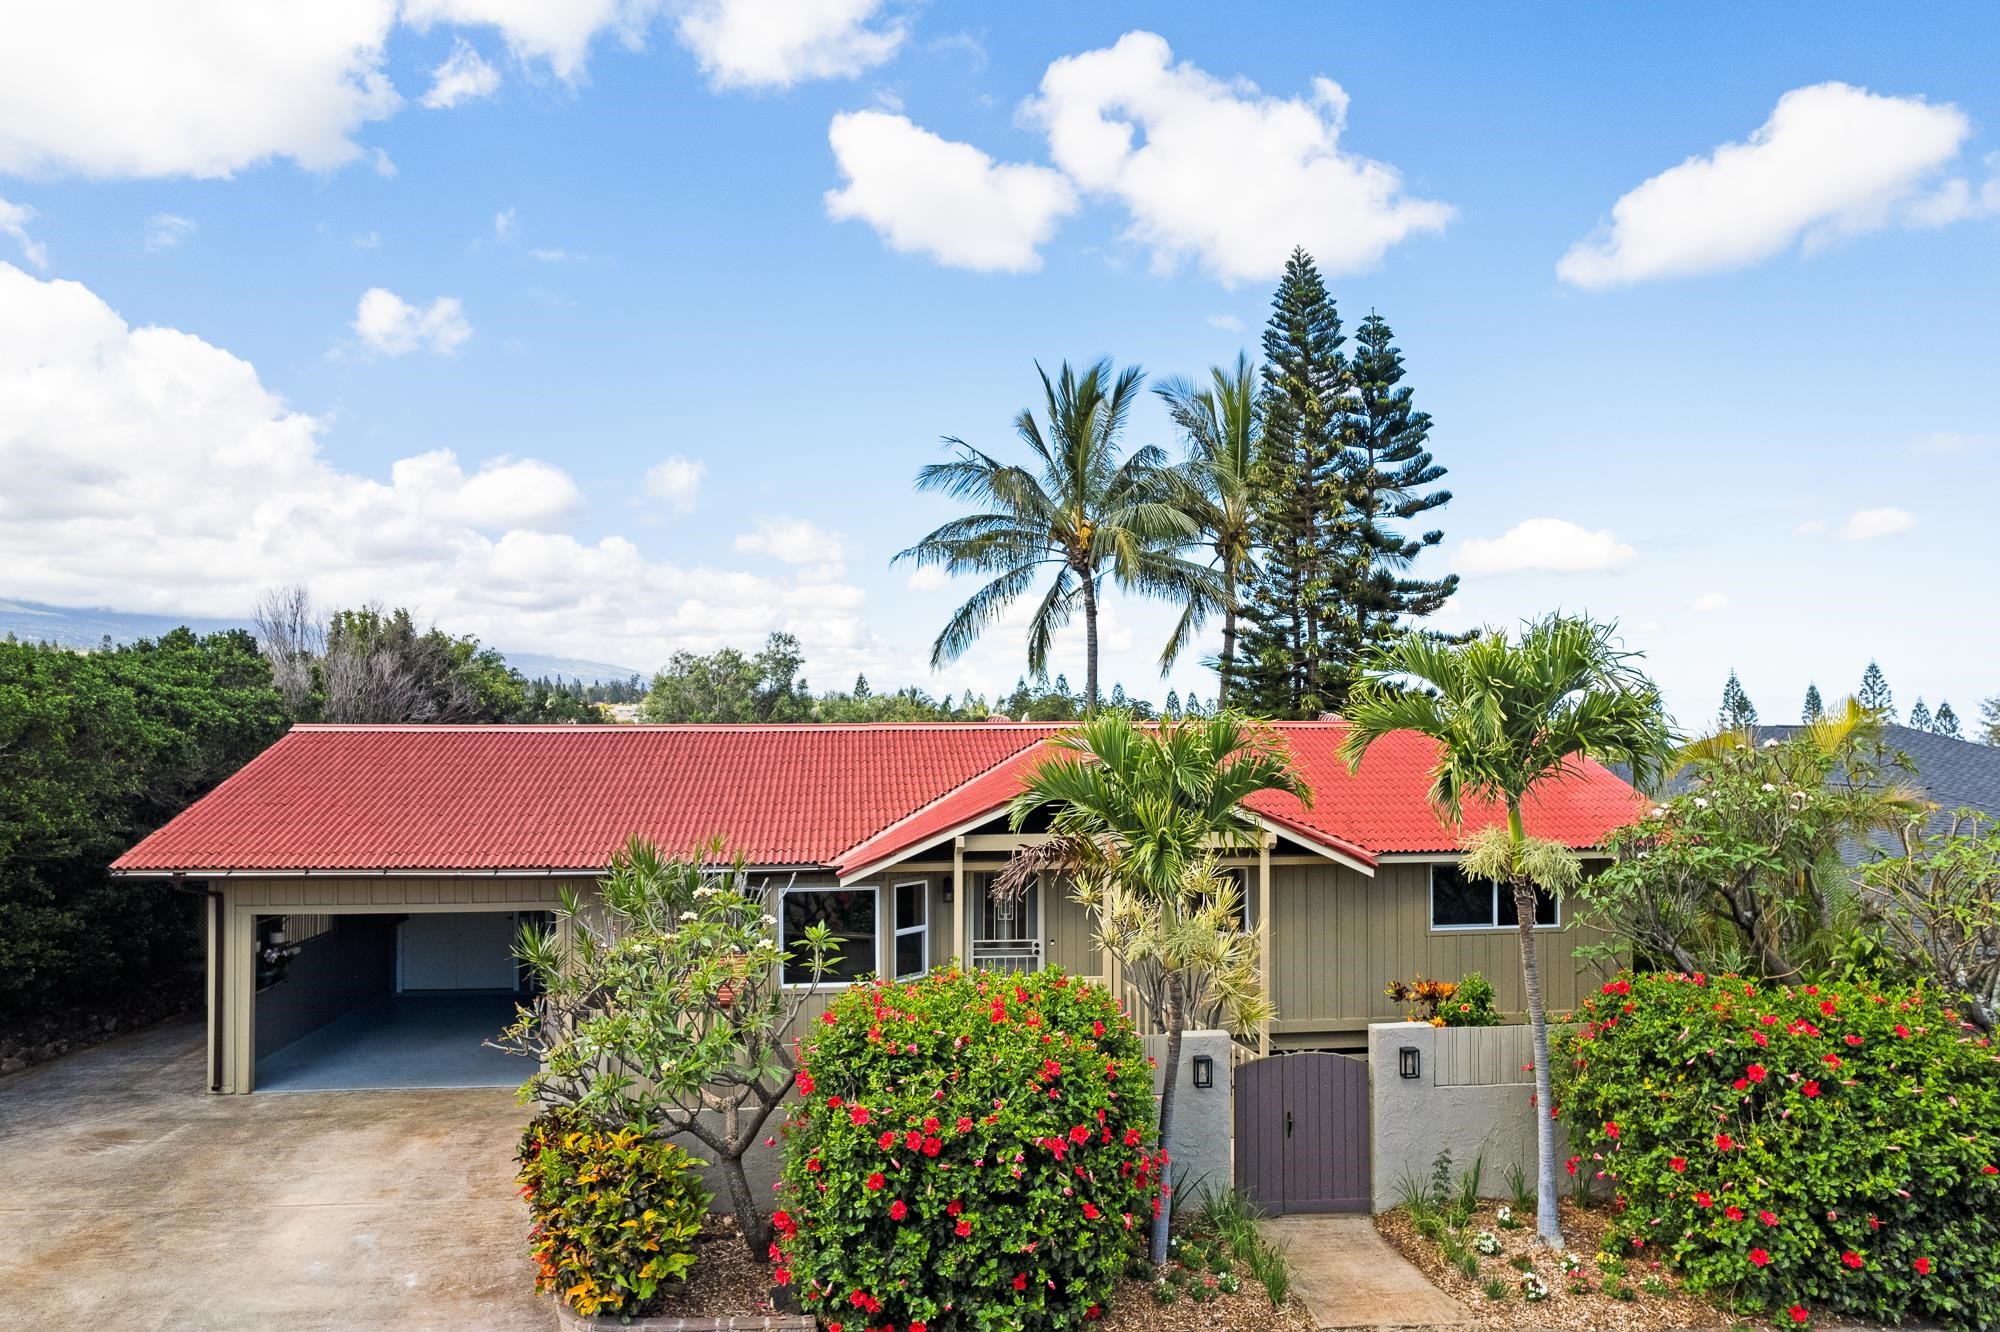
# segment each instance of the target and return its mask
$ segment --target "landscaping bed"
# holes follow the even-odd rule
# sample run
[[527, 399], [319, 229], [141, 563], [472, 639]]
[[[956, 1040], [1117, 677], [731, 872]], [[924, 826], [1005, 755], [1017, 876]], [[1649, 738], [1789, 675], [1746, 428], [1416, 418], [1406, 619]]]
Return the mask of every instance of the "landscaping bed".
[[648, 1317], [719, 1318], [729, 1316], [771, 1315], [776, 1312], [773, 1302], [773, 1265], [767, 1258], [751, 1256], [744, 1245], [733, 1214], [709, 1213], [692, 1247], [696, 1260], [687, 1280], [664, 1283], [642, 1313]]
[[[1560, 1206], [1568, 1253], [1579, 1265], [1574, 1273], [1565, 1273], [1563, 1256], [1536, 1243], [1532, 1213], [1516, 1208], [1520, 1229], [1503, 1227], [1498, 1214], [1505, 1203], [1487, 1199], [1470, 1210], [1461, 1226], [1449, 1225], [1458, 1212], [1429, 1214], [1443, 1224], [1443, 1240], [1426, 1237], [1407, 1208], [1400, 1207], [1374, 1218], [1379, 1232], [1441, 1289], [1463, 1303], [1482, 1327], [1523, 1329], [1557, 1327], [1602, 1329], [1606, 1332], [1646, 1332], [1732, 1326], [1732, 1320], [1704, 1299], [1681, 1290], [1673, 1274], [1655, 1260], [1599, 1253], [1610, 1218], [1607, 1211], [1579, 1207], [1566, 1198]], [[1547, 1298], [1533, 1301], [1523, 1296], [1522, 1283], [1531, 1272], [1547, 1285]], [[1474, 1240], [1484, 1232], [1498, 1241], [1498, 1254], [1480, 1254]], [[1456, 1260], [1445, 1248], [1453, 1239], [1463, 1250]], [[1464, 1264], [1473, 1263], [1477, 1275], [1469, 1275]], [[1528, 1272], [1514, 1265], [1525, 1260]]]
[[[1161, 1277], [1142, 1259], [1135, 1260], [1117, 1282], [1110, 1307], [1098, 1325], [1119, 1332], [1256, 1332], [1260, 1329], [1278, 1329], [1282, 1332], [1311, 1332], [1314, 1325], [1297, 1299], [1290, 1295], [1290, 1269], [1283, 1257], [1258, 1235], [1253, 1219], [1235, 1198], [1210, 1199], [1176, 1219], [1170, 1261]], [[1274, 1293], [1281, 1307], [1273, 1308]]]

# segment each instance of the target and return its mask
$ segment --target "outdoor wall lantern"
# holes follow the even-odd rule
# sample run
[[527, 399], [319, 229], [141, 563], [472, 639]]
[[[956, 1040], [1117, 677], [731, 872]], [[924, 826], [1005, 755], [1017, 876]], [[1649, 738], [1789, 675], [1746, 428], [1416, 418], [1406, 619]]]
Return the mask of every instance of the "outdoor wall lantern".
[[952, 903], [954, 899], [954, 888], [952, 884], [947, 883], [942, 886], [942, 901], [946, 904]]
[[1197, 1055], [1192, 1058], [1193, 1086], [1198, 1089], [1207, 1089], [1213, 1086], [1214, 1061], [1212, 1057], [1207, 1055]]
[[1405, 1079], [1415, 1079], [1421, 1076], [1420, 1048], [1411, 1046], [1404, 1046], [1399, 1048], [1399, 1066], [1400, 1076]]

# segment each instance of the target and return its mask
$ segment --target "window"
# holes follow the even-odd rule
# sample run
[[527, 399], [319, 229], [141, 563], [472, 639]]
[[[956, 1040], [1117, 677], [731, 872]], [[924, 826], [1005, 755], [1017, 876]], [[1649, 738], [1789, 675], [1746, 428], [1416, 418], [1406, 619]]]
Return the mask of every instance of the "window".
[[921, 975], [928, 970], [927, 881], [913, 881], [893, 885], [895, 907], [894, 968], [897, 979]]
[[805, 942], [805, 931], [811, 925], [825, 925], [841, 948], [838, 957], [830, 960], [820, 980], [824, 983], [848, 983], [874, 974], [877, 967], [877, 893], [873, 887], [839, 888], [786, 888], [781, 902], [781, 944], [792, 956], [784, 968], [784, 982], [789, 985], [810, 985], [813, 981], [810, 951]]
[[[1436, 864], [1431, 867], [1431, 929], [1437, 930], [1514, 928], [1518, 927], [1518, 915], [1512, 891], [1490, 880], [1469, 878], [1457, 864]], [[1553, 896], [1538, 888], [1535, 892], [1536, 901], [1535, 920], [1537, 927], [1556, 927], [1560, 922], [1559, 903]]]

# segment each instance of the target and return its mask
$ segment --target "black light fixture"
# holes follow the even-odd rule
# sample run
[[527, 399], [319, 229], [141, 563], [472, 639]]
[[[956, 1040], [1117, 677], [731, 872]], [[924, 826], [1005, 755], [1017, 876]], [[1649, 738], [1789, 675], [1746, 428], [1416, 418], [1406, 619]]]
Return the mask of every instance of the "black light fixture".
[[1400, 1076], [1405, 1079], [1415, 1079], [1421, 1077], [1421, 1063], [1420, 1048], [1412, 1046], [1404, 1046], [1399, 1048], [1399, 1066]]
[[1206, 1055], [1197, 1055], [1192, 1057], [1192, 1072], [1193, 1086], [1198, 1089], [1207, 1089], [1213, 1087], [1214, 1064], [1213, 1057]]

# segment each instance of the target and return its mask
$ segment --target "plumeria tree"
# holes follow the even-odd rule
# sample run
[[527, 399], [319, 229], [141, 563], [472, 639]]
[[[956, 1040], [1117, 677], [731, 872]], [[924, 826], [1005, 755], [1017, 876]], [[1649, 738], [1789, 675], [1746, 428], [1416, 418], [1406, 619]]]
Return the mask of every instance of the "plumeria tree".
[[[552, 929], [524, 928], [517, 952], [532, 972], [537, 993], [499, 1040], [501, 1046], [539, 1061], [519, 1095], [545, 1109], [572, 1109], [612, 1129], [631, 1128], [661, 1139], [684, 1136], [698, 1141], [723, 1177], [741, 1233], [754, 1255], [768, 1247], [771, 1231], [749, 1186], [742, 1159], [797, 1080], [789, 1039], [793, 1025], [838, 954], [838, 944], [825, 925], [807, 926], [797, 958], [780, 948], [765, 891], [751, 882], [740, 857], [729, 857], [719, 840], [687, 856], [671, 857], [636, 836], [615, 857], [596, 901], [587, 902], [570, 887], [562, 890]], [[809, 983], [788, 989], [783, 980], [788, 961]]]
[[1963, 1002], [1967, 1014], [1981, 1030], [1991, 1035], [2000, 1024], [2000, 836], [1990, 815], [1962, 808], [1931, 830], [1919, 819], [1908, 820], [1899, 831], [1901, 854], [1884, 857], [1861, 868], [1861, 910], [1886, 951], [1907, 970], [1924, 977]]
[[1564, 846], [1527, 834], [1523, 809], [1537, 788], [1562, 781], [1582, 756], [1625, 763], [1641, 788], [1656, 782], [1672, 746], [1658, 690], [1614, 640], [1612, 626], [1556, 614], [1525, 626], [1516, 639], [1492, 630], [1459, 645], [1414, 633], [1373, 654], [1348, 699], [1342, 755], [1356, 769], [1373, 743], [1394, 731], [1412, 730], [1438, 741], [1430, 797], [1447, 822], [1461, 824], [1468, 799], [1499, 806], [1505, 821], [1470, 838], [1466, 869], [1511, 889], [1516, 913], [1523, 980], [1534, 1043], [1538, 1161], [1538, 1231], [1544, 1243], [1561, 1248], [1547, 1018], [1541, 984], [1535, 923], [1537, 889], [1560, 896], [1579, 879], [1576, 858]]
[[[1040, 874], [1053, 872], [1071, 880], [1077, 901], [1093, 913], [1100, 945], [1128, 967], [1168, 1040], [1160, 1112], [1160, 1141], [1166, 1143], [1172, 1130], [1182, 1041], [1190, 1015], [1206, 1010], [1244, 1031], [1269, 1017], [1253, 941], [1243, 926], [1235, 882], [1217, 869], [1216, 854], [1255, 847], [1263, 830], [1243, 802], [1260, 791], [1283, 791], [1309, 802], [1310, 792], [1294, 772], [1280, 736], [1233, 713], [1141, 726], [1126, 714], [1110, 713], [1092, 719], [1052, 742], [1056, 752], [1029, 773], [1011, 809], [1011, 823], [1018, 830], [1039, 810], [1049, 810], [1051, 838], [1016, 855], [994, 884], [994, 893], [1020, 892]], [[1166, 1262], [1171, 1165], [1162, 1168], [1163, 1205], [1153, 1225], [1152, 1260]]]
[[1734, 729], [1696, 741], [1679, 750], [1686, 787], [1613, 836], [1614, 864], [1584, 889], [1592, 922], [1646, 956], [1688, 972], [1743, 972], [1782, 982], [1833, 965], [1853, 943], [1862, 905], [1851, 868], [1842, 858], [1873, 834], [1895, 835], [1930, 808], [1921, 792], [1898, 772], [1898, 756], [1886, 750], [1881, 717], [1848, 698], [1783, 740]]

